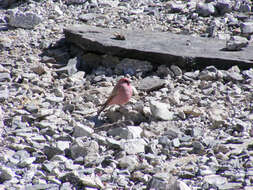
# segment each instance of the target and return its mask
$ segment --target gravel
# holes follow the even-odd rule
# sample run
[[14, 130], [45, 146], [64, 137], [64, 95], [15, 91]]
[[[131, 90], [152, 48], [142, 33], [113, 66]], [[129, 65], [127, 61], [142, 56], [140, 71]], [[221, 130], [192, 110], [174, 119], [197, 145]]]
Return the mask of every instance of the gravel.
[[[82, 52], [76, 47], [64, 41], [63, 28], [75, 24], [86, 24], [109, 28], [134, 29], [169, 32], [206, 37], [231, 39], [227, 44], [227, 49], [231, 51], [243, 51], [243, 47], [251, 43], [253, 33], [252, 2], [243, 0], [192, 1], [153, 1], [147, 0], [135, 1], [131, 0], [121, 1], [84, 0], [48, 1], [25, 1], [5, 0], [0, 2], [0, 83], [0, 145], [0, 189], [148, 189], [179, 189], [183, 190], [196, 189], [253, 189], [253, 95], [253, 69], [243, 70], [236, 66], [226, 70], [210, 66], [202, 70], [182, 70], [178, 65], [167, 66], [162, 63], [158, 66], [146, 61], [115, 57], [110, 55], [97, 55], [91, 52]], [[123, 107], [111, 106], [97, 118], [96, 112], [100, 104], [105, 101], [114, 85], [123, 75], [129, 77], [134, 88], [134, 94], [129, 103]]]

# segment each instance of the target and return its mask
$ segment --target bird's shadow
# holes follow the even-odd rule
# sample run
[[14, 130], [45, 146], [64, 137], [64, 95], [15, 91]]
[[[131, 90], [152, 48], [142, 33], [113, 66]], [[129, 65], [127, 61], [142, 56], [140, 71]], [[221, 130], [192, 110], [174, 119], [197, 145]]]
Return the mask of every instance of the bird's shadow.
[[[125, 120], [125, 117], [121, 118], [116, 121], [113, 121], [106, 117], [107, 116], [100, 115], [96, 115], [94, 116], [89, 116], [84, 119], [86, 119], [92, 122], [94, 122], [94, 129], [95, 131], [108, 130], [108, 129], [117, 127], [121, 126], [130, 125], [134, 125], [132, 124], [134, 123], [129, 120]], [[120, 112], [119, 108], [116, 112]], [[123, 109], [122, 107], [121, 109]]]
[[95, 128], [99, 127], [105, 124], [107, 122], [105, 120], [97, 115], [93, 116], [89, 116], [84, 118], [92, 122], [94, 122], [95, 126], [93, 127]]

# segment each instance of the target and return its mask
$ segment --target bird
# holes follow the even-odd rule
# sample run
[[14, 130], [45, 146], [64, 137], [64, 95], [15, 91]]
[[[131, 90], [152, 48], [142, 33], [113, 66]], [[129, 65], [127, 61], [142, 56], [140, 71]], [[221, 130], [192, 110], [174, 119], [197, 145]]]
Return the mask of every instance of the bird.
[[97, 113], [98, 117], [102, 111], [108, 106], [113, 105], [120, 105], [120, 106], [125, 104], [129, 102], [129, 101], [132, 96], [133, 91], [130, 80], [127, 78], [121, 78], [117, 83], [113, 89], [110, 95], [104, 104], [103, 104], [101, 108]]

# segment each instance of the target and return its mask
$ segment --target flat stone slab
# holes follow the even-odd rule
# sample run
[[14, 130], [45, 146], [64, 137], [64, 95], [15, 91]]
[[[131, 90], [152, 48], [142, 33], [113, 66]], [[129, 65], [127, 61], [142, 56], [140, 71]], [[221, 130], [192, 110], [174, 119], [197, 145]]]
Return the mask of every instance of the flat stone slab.
[[[253, 46], [252, 44], [240, 51], [226, 51], [222, 50], [226, 47], [226, 41], [210, 38], [206, 38], [175, 34], [164, 32], [136, 31], [113, 29], [96, 27], [87, 25], [74, 25], [64, 29], [64, 32], [67, 42], [73, 43], [81, 48], [85, 51], [112, 55], [120, 57], [136, 59], [149, 61], [156, 64], [169, 64], [167, 65], [175, 64], [183, 68], [189, 69], [196, 68], [203, 68], [209, 65], [213, 65], [220, 69], [227, 69], [234, 65], [238, 65], [239, 67], [247, 69], [253, 67]], [[117, 32], [121, 37], [124, 36], [125, 40], [120, 40], [116, 38]]]

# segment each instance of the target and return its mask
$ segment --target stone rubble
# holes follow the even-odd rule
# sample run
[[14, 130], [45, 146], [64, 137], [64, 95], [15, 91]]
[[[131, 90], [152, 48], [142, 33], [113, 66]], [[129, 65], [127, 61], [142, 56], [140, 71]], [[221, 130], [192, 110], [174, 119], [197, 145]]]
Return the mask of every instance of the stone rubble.
[[[64, 42], [63, 28], [73, 24], [87, 24], [110, 28], [151, 30], [220, 38], [228, 36], [240, 41], [228, 46], [227, 49], [243, 51], [242, 44], [252, 43], [253, 31], [252, 2], [247, 0], [187, 1], [134, 0], [117, 1], [105, 1], [101, 0], [29, 1], [2, 0], [0, 5], [0, 96], [0, 189], [138, 189], [202, 190], [215, 189], [241, 189], [248, 190], [253, 189], [253, 69], [243, 70], [236, 66], [226, 70], [212, 66], [207, 67], [203, 70], [183, 70], [177, 65], [168, 66], [161, 63], [158, 67], [147, 61], [123, 59], [109, 55], [97, 55], [91, 52], [82, 52], [76, 47]], [[134, 87], [134, 95], [128, 104], [123, 107], [112, 106], [96, 118], [96, 112], [100, 104], [104, 102], [115, 84], [123, 75], [129, 76]]]

